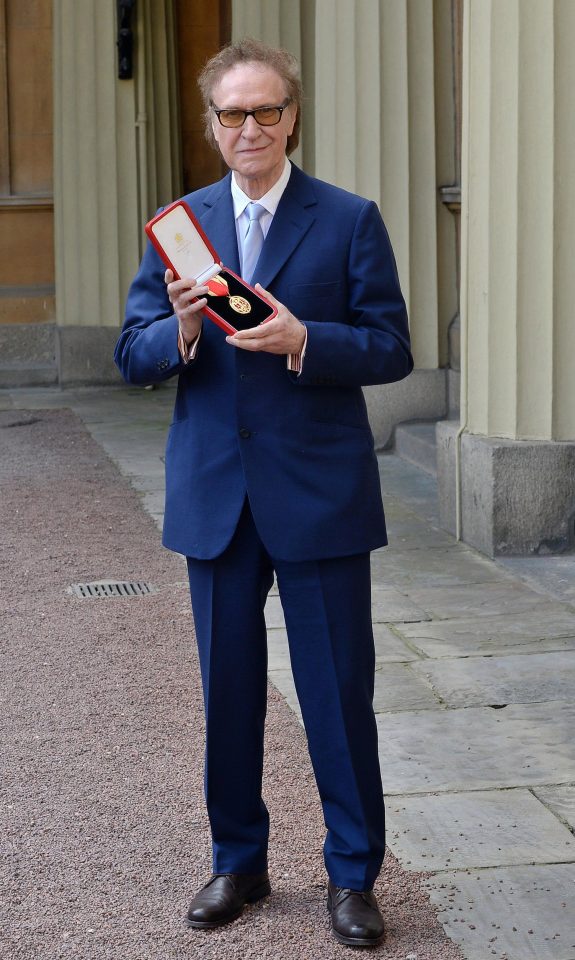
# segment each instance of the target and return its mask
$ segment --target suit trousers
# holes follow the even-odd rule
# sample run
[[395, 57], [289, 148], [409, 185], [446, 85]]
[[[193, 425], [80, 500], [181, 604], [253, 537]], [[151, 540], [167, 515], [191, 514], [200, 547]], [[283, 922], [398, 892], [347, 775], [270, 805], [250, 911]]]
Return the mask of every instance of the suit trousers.
[[267, 695], [267, 642], [264, 608], [275, 572], [287, 627], [291, 665], [327, 829], [323, 857], [329, 877], [338, 886], [359, 890], [371, 889], [382, 865], [385, 845], [384, 807], [373, 700], [375, 659], [371, 615], [370, 553], [313, 561], [290, 562], [271, 557], [260, 540], [247, 499], [237, 527], [227, 550], [213, 560], [187, 559], [193, 610], [199, 654], [206, 720], [205, 794], [212, 835], [214, 873], [259, 873], [267, 868], [269, 815], [262, 797], [264, 735]]

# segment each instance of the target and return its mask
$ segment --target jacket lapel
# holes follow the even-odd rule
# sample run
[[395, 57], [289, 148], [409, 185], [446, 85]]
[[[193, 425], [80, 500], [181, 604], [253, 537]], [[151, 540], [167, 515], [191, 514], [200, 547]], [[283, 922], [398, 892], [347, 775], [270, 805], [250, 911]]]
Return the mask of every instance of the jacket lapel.
[[[315, 220], [314, 207], [317, 203], [310, 178], [293, 165], [290, 178], [278, 206], [268, 233], [251, 284], [258, 282], [265, 288], [269, 286], [303, 238]], [[202, 200], [203, 208], [199, 215], [202, 226], [224, 265], [238, 273], [240, 268], [229, 174], [213, 186]]]
[[224, 265], [239, 273], [239, 258], [235, 225], [233, 206], [230, 187], [230, 175], [228, 174], [224, 179], [215, 184], [203, 200], [203, 209], [199, 217], [202, 226]]
[[267, 289], [303, 238], [315, 220], [315, 213], [313, 209], [317, 201], [309, 178], [293, 165], [288, 184], [282, 196], [263, 246], [255, 271], [252, 284], [258, 282]]

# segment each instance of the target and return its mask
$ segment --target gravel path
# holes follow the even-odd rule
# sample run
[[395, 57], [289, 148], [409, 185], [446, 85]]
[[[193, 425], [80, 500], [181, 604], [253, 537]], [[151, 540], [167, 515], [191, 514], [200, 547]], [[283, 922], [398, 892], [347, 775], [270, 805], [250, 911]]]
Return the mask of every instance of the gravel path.
[[[136, 493], [70, 411], [0, 412], [0, 618], [1, 776], [0, 955], [3, 960], [56, 960], [60, 958], [147, 960], [260, 958], [326, 960], [354, 955], [331, 938], [325, 907], [321, 814], [302, 730], [279, 694], [270, 687], [264, 791], [272, 822], [270, 865], [273, 893], [267, 901], [249, 908], [238, 922], [216, 931], [190, 931], [181, 922], [193, 891], [209, 876], [211, 861], [202, 793], [203, 712], [183, 559], [162, 549], [154, 522], [142, 510]], [[389, 927], [385, 944], [368, 954], [396, 960], [459, 960], [459, 951], [446, 939], [419, 881], [421, 875], [403, 872], [389, 853], [377, 889]], [[101, 579], [146, 580], [160, 589], [138, 599], [80, 600], [65, 592], [69, 584]]]

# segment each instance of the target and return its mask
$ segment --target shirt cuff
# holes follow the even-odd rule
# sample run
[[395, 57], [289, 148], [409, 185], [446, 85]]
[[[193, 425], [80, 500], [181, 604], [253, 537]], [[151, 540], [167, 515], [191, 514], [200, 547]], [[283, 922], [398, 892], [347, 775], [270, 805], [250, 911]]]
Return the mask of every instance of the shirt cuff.
[[305, 336], [302, 348], [299, 354], [289, 354], [287, 358], [287, 367], [288, 371], [296, 373], [299, 377], [303, 369], [303, 365], [307, 343], [307, 338], [308, 334], [307, 327], [305, 327]]
[[197, 348], [202, 332], [202, 327], [195, 339], [189, 344], [187, 344], [180, 328], [178, 335], [178, 347], [180, 355], [185, 365], [195, 359]]

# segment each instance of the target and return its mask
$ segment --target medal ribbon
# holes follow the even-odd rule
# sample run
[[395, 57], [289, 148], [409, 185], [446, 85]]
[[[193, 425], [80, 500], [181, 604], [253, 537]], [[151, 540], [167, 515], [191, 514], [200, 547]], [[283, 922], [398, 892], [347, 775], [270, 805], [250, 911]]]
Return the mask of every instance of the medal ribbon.
[[207, 282], [208, 291], [211, 296], [229, 296], [229, 287], [227, 281], [220, 275], [216, 275]]
[[222, 275], [217, 275], [206, 282], [208, 290], [208, 294], [215, 297], [224, 296], [228, 297], [229, 303], [232, 310], [237, 313], [244, 314], [251, 312], [251, 305], [248, 300], [243, 297], [236, 295], [232, 297], [229, 293], [229, 288], [228, 283]]

